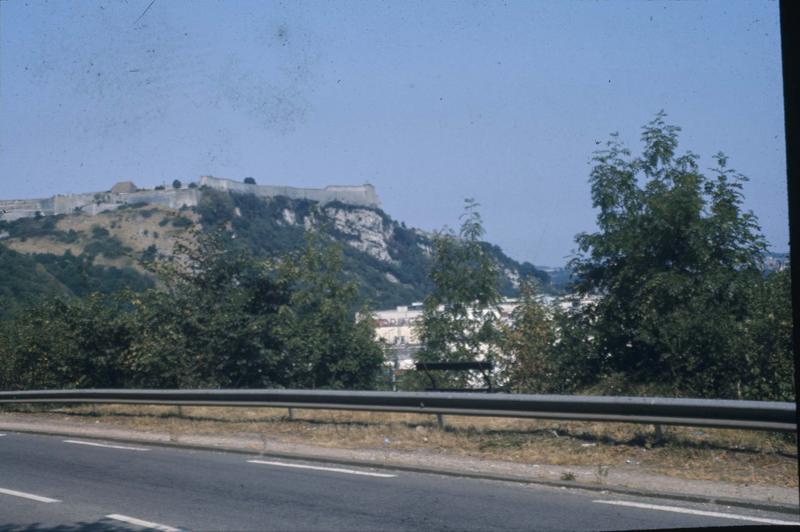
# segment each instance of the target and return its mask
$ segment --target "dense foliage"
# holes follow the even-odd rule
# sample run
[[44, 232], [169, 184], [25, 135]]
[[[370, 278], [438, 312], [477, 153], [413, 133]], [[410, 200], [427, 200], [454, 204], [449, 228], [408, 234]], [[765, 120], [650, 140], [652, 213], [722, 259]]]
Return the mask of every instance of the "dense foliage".
[[609, 382], [611, 390], [647, 384], [666, 394], [708, 397], [790, 399], [792, 394], [788, 273], [773, 274], [765, 280], [761, 266], [766, 245], [753, 212], [742, 210], [742, 176], [727, 166], [727, 158], [721, 153], [714, 157], [717, 163], [710, 176], [701, 171], [697, 154], [677, 154], [679, 128], [666, 124], [663, 112], [642, 129], [643, 153], [635, 157], [614, 137], [595, 156], [591, 177], [592, 203], [598, 211], [597, 232], [577, 235], [579, 254], [572, 262], [578, 294], [598, 297], [575, 318], [581, 326], [580, 340], [574, 346], [561, 347], [561, 362], [565, 368], [563, 378], [576, 387]]
[[[644, 151], [635, 158], [614, 138], [595, 156], [591, 179], [593, 204], [598, 210], [596, 233], [578, 235], [577, 241], [581, 255], [571, 262], [578, 280], [576, 287], [580, 294], [601, 296], [587, 308], [599, 374], [623, 373], [632, 382], [658, 382], [675, 392], [701, 396], [742, 397], [763, 396], [759, 386], [753, 388], [753, 378], [764, 369], [765, 359], [752, 351], [751, 339], [755, 322], [763, 318], [755, 305], [765, 287], [760, 265], [766, 246], [754, 215], [741, 209], [743, 177], [727, 167], [727, 159], [722, 153], [716, 155], [717, 166], [709, 177], [700, 170], [697, 154], [677, 154], [679, 128], [665, 124], [663, 112], [643, 128]], [[786, 382], [790, 376], [777, 374], [774, 378]]]
[[244, 251], [228, 247], [229, 240], [223, 233], [199, 234], [175, 253], [179, 260], [157, 266], [164, 286], [137, 293], [127, 291], [104, 297], [98, 294], [76, 299], [52, 298], [26, 309], [17, 319], [0, 324], [0, 389], [84, 387], [233, 387], [372, 388], [382, 360], [381, 349], [374, 339], [374, 325], [368, 317], [355, 322], [351, 308], [357, 295], [354, 285], [340, 282], [341, 252], [312, 243], [303, 251], [286, 257], [281, 263], [258, 261]]

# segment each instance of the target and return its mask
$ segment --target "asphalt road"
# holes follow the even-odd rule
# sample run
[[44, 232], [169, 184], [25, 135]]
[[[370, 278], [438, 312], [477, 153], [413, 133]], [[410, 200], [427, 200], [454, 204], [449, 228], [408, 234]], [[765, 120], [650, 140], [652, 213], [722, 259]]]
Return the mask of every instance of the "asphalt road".
[[752, 525], [798, 521], [796, 517], [755, 511], [632, 498], [530, 485], [316, 463], [304, 463], [238, 454], [123, 444], [84, 439], [8, 433], [0, 437], [0, 530], [141, 530], [149, 527], [164, 530], [606, 530]]

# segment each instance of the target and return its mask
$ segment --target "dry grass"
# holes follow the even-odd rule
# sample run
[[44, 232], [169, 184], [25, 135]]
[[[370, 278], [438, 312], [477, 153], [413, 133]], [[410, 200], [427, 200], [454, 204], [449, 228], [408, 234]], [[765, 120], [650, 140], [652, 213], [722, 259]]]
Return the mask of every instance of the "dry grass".
[[[61, 255], [68, 251], [77, 256], [83, 252], [86, 245], [92, 241], [91, 231], [93, 227], [102, 227], [109, 231], [110, 236], [118, 238], [122, 244], [131, 248], [135, 256], [152, 244], [160, 253], [171, 254], [176, 241], [187, 234], [186, 228], [175, 228], [170, 224], [158, 225], [163, 219], [181, 216], [188, 218], [195, 222], [199, 222], [199, 216], [195, 211], [171, 209], [163, 206], [150, 206], [140, 209], [128, 209], [102, 212], [94, 216], [87, 214], [72, 214], [59, 219], [55, 228], [62, 231], [75, 230], [79, 235], [74, 243], [61, 242], [52, 236], [7, 239], [5, 243], [8, 247], [22, 253], [50, 253]], [[138, 262], [128, 257], [121, 257], [113, 260], [105, 258], [98, 260], [98, 264], [121, 267], [127, 266], [138, 267]]]
[[77, 243], [69, 244], [57, 241], [49, 237], [27, 237], [24, 241], [20, 239], [10, 238], [3, 242], [9, 248], [20, 253], [30, 254], [39, 253], [51, 253], [57, 255], [63, 255], [68, 251], [76, 256], [83, 252], [84, 245]]
[[666, 427], [664, 440], [657, 442], [652, 426], [614, 423], [572, 422], [445, 416], [446, 430], [439, 430], [433, 415], [375, 413], [340, 411], [295, 410], [291, 421], [286, 409], [259, 408], [181, 407], [162, 406], [104, 405], [61, 408], [55, 412], [70, 415], [73, 420], [93, 423], [100, 417], [104, 424], [145, 431], [166, 431], [177, 434], [256, 434], [285, 442], [354, 449], [390, 448], [396, 450], [429, 452], [530, 464], [545, 464], [593, 467], [601, 474], [609, 468], [626, 468], [690, 479], [717, 480], [740, 483], [793, 487], [798, 486], [797, 449], [794, 435], [722, 429], [702, 429], [682, 427]]

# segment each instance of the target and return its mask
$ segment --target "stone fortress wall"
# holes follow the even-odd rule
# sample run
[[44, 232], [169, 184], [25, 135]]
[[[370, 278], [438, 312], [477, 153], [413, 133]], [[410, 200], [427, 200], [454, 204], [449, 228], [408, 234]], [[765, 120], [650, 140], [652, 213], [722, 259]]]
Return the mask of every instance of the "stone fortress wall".
[[[116, 209], [124, 205], [141, 203], [171, 208], [192, 207], [197, 206], [203, 192], [202, 188], [184, 188], [178, 189], [168, 188], [163, 190], [138, 190], [127, 192], [107, 192], [61, 195], [40, 199], [0, 200], [0, 220], [10, 221], [27, 217], [34, 217], [38, 213], [45, 215], [67, 214], [79, 211], [92, 215], [102, 212]], [[368, 184], [357, 186], [329, 186], [324, 189], [298, 188], [285, 186], [253, 185], [210, 176], [202, 176], [199, 181], [199, 185], [218, 190], [252, 194], [261, 197], [286, 196], [290, 198], [316, 201], [322, 204], [338, 201], [348, 204], [366, 207], [380, 207], [380, 202], [373, 186]]]
[[219, 190], [235, 191], [241, 193], [248, 193], [263, 197], [285, 196], [294, 199], [305, 199], [315, 201], [324, 204], [336, 201], [352, 205], [367, 207], [380, 207], [380, 202], [374, 187], [369, 184], [358, 186], [328, 186], [323, 189], [303, 188], [284, 186], [260, 185], [247, 184], [227, 179], [208, 176], [202, 176], [199, 181], [200, 185]]
[[114, 193], [108, 192], [62, 195], [57, 195], [50, 198], [25, 200], [0, 200], [0, 220], [12, 221], [21, 218], [32, 217], [39, 213], [43, 215], [69, 214], [78, 211], [92, 215], [102, 212], [116, 209], [124, 205], [141, 203], [157, 205], [173, 208], [179, 208], [185, 205], [189, 207], [198, 205], [199, 193], [197, 189], [141, 191], [127, 193]]
[[54, 210], [53, 206], [54, 198], [46, 198], [44, 199], [3, 200], [0, 200], [0, 220], [15, 220], [21, 218], [35, 216], [38, 211], [44, 214], [52, 214]]

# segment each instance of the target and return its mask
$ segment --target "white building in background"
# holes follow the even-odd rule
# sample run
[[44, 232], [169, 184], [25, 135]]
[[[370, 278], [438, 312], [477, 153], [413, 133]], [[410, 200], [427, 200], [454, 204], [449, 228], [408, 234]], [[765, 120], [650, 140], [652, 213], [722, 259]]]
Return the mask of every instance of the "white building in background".
[[[414, 354], [422, 348], [416, 329], [421, 321], [423, 312], [423, 303], [415, 302], [407, 306], [399, 306], [394, 309], [380, 310], [373, 313], [376, 320], [376, 333], [377, 339], [383, 341], [386, 346], [385, 353], [387, 362], [393, 365], [395, 370], [408, 370], [414, 368]], [[579, 298], [571, 295], [560, 297], [541, 295], [538, 300], [548, 308], [557, 309], [566, 312], [580, 308], [594, 301], [593, 297]], [[513, 311], [518, 305], [518, 299], [506, 298], [499, 304], [499, 317], [502, 321], [509, 322]]]
[[[423, 303], [415, 302], [408, 306], [399, 306], [394, 309], [376, 311], [374, 315], [376, 320], [376, 337], [386, 343], [386, 360], [394, 365], [395, 369], [406, 370], [414, 368], [413, 355], [422, 348], [416, 328], [421, 321], [423, 312]], [[518, 305], [518, 299], [504, 299], [499, 306], [499, 318], [504, 321], [508, 321], [513, 311]]]
[[386, 345], [386, 361], [393, 364], [395, 369], [405, 370], [414, 368], [413, 356], [421, 347], [415, 328], [422, 318], [423, 310], [423, 304], [418, 301], [408, 306], [399, 306], [394, 309], [377, 311], [374, 314], [376, 321], [376, 335], [378, 339], [384, 341]]

